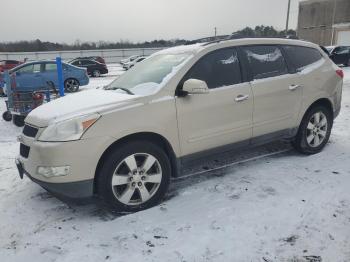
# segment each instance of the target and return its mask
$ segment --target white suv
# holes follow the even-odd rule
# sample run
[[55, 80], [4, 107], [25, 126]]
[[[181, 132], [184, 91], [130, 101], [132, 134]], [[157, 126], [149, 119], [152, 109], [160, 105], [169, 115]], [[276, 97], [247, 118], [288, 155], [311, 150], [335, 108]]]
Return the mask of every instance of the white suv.
[[321, 151], [328, 141], [334, 119], [340, 111], [343, 73], [317, 45], [304, 41], [281, 39], [237, 39], [177, 47], [158, 52], [137, 65], [105, 88], [82, 92], [53, 101], [36, 109], [29, 114], [21, 137], [20, 154], [16, 162], [21, 176], [26, 175], [52, 193], [73, 198], [87, 197], [96, 195], [117, 210], [132, 211], [147, 208], [159, 202], [166, 194], [171, 177], [179, 176], [186, 160], [220, 152], [231, 148], [265, 143], [278, 139], [289, 139], [297, 150], [306, 154], [313, 154]]

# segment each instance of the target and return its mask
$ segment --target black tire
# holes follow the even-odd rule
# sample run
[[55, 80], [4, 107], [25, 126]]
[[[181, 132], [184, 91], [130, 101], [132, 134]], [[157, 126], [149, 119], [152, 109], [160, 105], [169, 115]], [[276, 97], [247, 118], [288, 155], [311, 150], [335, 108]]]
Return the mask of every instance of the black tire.
[[99, 70], [95, 70], [92, 72], [92, 76], [95, 77], [100, 77], [101, 76], [101, 72]]
[[[107, 206], [116, 211], [133, 212], [146, 209], [156, 205], [164, 198], [169, 186], [171, 175], [171, 167], [170, 162], [165, 152], [160, 147], [153, 143], [146, 141], [133, 141], [120, 146], [119, 146], [111, 152], [105, 160], [97, 176], [96, 183], [97, 181], [97, 192], [100, 198], [104, 201]], [[161, 180], [156, 191], [155, 190], [153, 196], [143, 203], [130, 204], [125, 204], [118, 200], [115, 194], [115, 187], [112, 187], [112, 179], [116, 170], [124, 161], [129, 155], [138, 154], [149, 154], [157, 160], [161, 168]], [[134, 197], [135, 193], [141, 197], [140, 191], [134, 189]], [[131, 181], [129, 185], [125, 185], [127, 189], [131, 185]]]
[[26, 116], [17, 115], [13, 115], [13, 123], [18, 127], [23, 127], [25, 123], [24, 121], [25, 117]]
[[[328, 141], [330, 136], [333, 123], [333, 117], [331, 112], [326, 106], [318, 105], [309, 109], [305, 114], [299, 127], [298, 132], [295, 139], [292, 143], [293, 147], [299, 152], [307, 155], [319, 153], [324, 148]], [[313, 116], [320, 111], [327, 119], [327, 126], [323, 140], [318, 146], [311, 146], [307, 139], [307, 138], [311, 131], [307, 128], [310, 121], [312, 121]]]
[[69, 93], [76, 92], [79, 90], [80, 84], [78, 80], [77, 79], [69, 78], [71, 79], [67, 79], [64, 83], [64, 85], [65, 91]]
[[4, 120], [8, 122], [12, 120], [12, 116], [11, 112], [7, 111], [5, 111], [2, 115], [2, 117]]

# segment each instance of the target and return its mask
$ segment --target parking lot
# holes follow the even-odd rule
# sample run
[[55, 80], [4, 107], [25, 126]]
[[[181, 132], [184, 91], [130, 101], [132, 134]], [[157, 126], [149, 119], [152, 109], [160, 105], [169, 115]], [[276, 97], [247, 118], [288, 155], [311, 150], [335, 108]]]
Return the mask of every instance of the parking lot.
[[[22, 261], [35, 258], [36, 261], [201, 261], [324, 261], [341, 262], [350, 261], [350, 162], [350, 68], [344, 68], [345, 80], [341, 113], [335, 121], [329, 144], [321, 153], [310, 156], [302, 156], [283, 143], [264, 146], [257, 149], [224, 156], [224, 159], [211, 159], [192, 170], [187, 170], [187, 177], [173, 181], [170, 193], [164, 203], [148, 210], [132, 214], [113, 214], [93, 203], [82, 205], [62, 202], [26, 178], [20, 181], [14, 162], [19, 146], [16, 138], [22, 130], [0, 119], [0, 261]], [[80, 92], [105, 85], [123, 73], [119, 65], [109, 65], [109, 75], [98, 78], [92, 78], [89, 85], [81, 88]], [[0, 97], [0, 112], [5, 109], [4, 99]]]

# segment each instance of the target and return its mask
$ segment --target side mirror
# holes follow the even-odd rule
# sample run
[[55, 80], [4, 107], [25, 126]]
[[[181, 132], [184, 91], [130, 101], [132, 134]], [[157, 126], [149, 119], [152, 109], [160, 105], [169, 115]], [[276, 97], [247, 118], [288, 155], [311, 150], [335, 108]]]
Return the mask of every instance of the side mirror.
[[209, 93], [209, 89], [205, 81], [200, 80], [196, 79], [190, 79], [184, 82], [182, 91], [185, 93], [190, 94], [207, 94]]

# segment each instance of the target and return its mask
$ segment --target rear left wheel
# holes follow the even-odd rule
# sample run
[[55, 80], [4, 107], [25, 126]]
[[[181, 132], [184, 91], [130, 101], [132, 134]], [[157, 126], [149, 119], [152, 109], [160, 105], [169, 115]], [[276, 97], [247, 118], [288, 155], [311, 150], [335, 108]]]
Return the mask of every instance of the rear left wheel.
[[321, 106], [316, 106], [307, 111], [303, 118], [293, 145], [297, 151], [306, 154], [314, 154], [320, 152], [328, 142], [333, 124], [333, 120], [332, 115], [328, 108], [324, 106], [320, 105]]
[[92, 73], [93, 77], [100, 77], [101, 76], [101, 72], [98, 70], [94, 70]]
[[77, 92], [79, 89], [80, 84], [79, 84], [78, 80], [74, 79], [67, 79], [64, 84], [65, 90], [68, 92]]
[[171, 174], [170, 162], [164, 151], [158, 146], [152, 143], [145, 141], [134, 141], [119, 147], [110, 154], [105, 161], [97, 177], [97, 188], [99, 196], [113, 209], [119, 211], [137, 211], [149, 208], [159, 203], [165, 195], [169, 185]]

